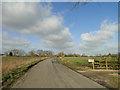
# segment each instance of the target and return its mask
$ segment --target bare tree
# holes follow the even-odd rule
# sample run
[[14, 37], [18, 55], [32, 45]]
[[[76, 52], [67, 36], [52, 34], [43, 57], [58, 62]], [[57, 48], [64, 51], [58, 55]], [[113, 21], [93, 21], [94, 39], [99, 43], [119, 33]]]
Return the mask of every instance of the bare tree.
[[18, 52], [18, 56], [24, 56], [25, 55], [25, 51], [23, 50], [19, 50]]
[[45, 51], [46, 56], [52, 56], [53, 54], [53, 52], [51, 51]]
[[29, 53], [30, 56], [36, 56], [34, 49], [33, 51], [32, 49]]
[[24, 56], [25, 55], [25, 51], [24, 50], [14, 49], [12, 50], [6, 51], [3, 53], [7, 56], [9, 56], [9, 53], [12, 52], [12, 56]]
[[37, 55], [40, 56], [44, 56], [43, 50], [37, 50]]
[[13, 49], [12, 52], [14, 56], [18, 56], [19, 50], [17, 49]]
[[9, 51], [5, 51], [4, 54], [7, 56], [9, 56], [10, 51], [9, 53]]
[[58, 53], [59, 58], [60, 57], [64, 57], [65, 54], [63, 52], [59, 52], [61, 53]]
[[51, 51], [49, 51], [37, 50], [37, 55], [40, 56], [52, 56], [53, 54], [53, 52]]

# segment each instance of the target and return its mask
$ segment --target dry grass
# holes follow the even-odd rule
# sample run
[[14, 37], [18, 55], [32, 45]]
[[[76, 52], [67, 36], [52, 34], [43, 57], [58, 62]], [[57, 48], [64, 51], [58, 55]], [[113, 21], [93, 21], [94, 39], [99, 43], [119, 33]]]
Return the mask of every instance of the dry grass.
[[2, 73], [6, 73], [12, 70], [13, 69], [17, 68], [21, 66], [32, 62], [35, 61], [42, 59], [48, 58], [46, 57], [2, 57]]

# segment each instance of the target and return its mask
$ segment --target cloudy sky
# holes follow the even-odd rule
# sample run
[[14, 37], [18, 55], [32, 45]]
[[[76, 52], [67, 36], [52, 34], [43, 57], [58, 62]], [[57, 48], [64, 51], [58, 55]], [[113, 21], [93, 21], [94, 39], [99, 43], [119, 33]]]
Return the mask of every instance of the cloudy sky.
[[117, 53], [118, 51], [118, 4], [114, 2], [114, 3], [107, 2], [101, 3], [93, 3], [91, 2], [84, 6], [79, 5], [79, 7], [75, 8], [73, 8], [74, 3], [62, 2], [56, 3], [58, 2], [46, 3], [38, 3], [40, 2], [32, 3], [34, 2], [29, 3], [21, 2], [23, 3], [17, 2], [19, 3], [12, 3], [8, 2], [10, 3], [3, 3], [2, 6], [2, 46], [3, 52], [7, 50], [15, 48], [20, 49], [27, 51], [34, 49], [53, 50], [54, 52], [58, 52], [62, 51], [66, 53], [76, 53], [80, 54], [84, 53], [88, 55], [106, 54], [111, 53]]

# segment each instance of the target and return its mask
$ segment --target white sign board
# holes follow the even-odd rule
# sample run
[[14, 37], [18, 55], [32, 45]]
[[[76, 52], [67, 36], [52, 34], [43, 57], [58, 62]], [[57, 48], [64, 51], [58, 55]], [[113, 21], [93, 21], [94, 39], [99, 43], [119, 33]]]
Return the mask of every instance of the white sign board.
[[88, 62], [94, 62], [94, 59], [88, 59]]

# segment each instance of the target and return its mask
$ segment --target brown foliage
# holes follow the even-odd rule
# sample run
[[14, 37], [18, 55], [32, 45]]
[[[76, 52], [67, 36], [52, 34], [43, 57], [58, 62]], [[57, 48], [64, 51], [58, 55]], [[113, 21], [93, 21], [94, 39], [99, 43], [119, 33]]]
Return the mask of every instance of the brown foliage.
[[[21, 57], [1, 57], [4, 58], [4, 60], [2, 60], [2, 73], [6, 73], [9, 72], [10, 70], [20, 67], [20, 66], [33, 62], [33, 61], [37, 61], [37, 60], [44, 59], [48, 57], [27, 57], [27, 58], [26, 57], [22, 57], [22, 58]], [[6, 59], [6, 60], [5, 60]]]

